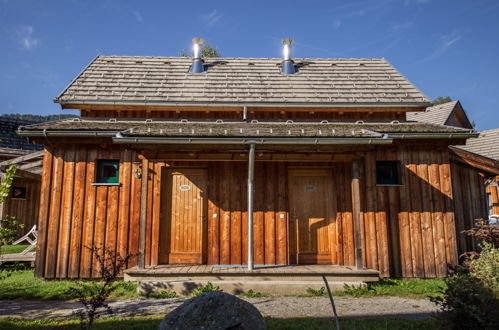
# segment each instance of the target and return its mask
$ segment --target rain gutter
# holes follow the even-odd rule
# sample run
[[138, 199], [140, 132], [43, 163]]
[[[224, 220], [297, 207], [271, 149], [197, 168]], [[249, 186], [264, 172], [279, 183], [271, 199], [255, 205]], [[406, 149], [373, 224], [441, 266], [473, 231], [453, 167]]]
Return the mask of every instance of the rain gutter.
[[301, 144], [391, 144], [393, 140], [390, 138], [385, 137], [381, 138], [249, 138], [225, 138], [177, 137], [116, 137], [113, 138], [113, 142], [118, 143], [125, 143], [129, 144], [134, 143], [147, 144], [151, 143], [156, 144], [242, 144], [246, 145], [257, 144], [294, 144], [292, 145]]
[[475, 138], [479, 136], [479, 133], [475, 132], [471, 133], [386, 133], [389, 138], [398, 139], [460, 139]]

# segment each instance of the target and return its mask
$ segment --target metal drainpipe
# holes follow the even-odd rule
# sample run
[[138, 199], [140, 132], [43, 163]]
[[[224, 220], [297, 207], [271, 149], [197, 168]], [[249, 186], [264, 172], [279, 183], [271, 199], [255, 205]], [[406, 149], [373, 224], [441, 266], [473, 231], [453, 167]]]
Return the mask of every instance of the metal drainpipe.
[[247, 113], [247, 106], [244, 106], [243, 109], [243, 121], [247, 121], [248, 120]]
[[254, 191], [253, 187], [254, 175], [255, 150], [255, 143], [251, 143], [250, 145], [248, 163], [248, 270], [254, 270], [253, 247], [253, 199]]

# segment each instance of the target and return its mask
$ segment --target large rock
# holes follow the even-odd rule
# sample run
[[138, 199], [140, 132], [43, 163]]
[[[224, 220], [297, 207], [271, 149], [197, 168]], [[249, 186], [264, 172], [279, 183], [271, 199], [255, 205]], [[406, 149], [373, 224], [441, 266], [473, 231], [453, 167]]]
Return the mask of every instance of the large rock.
[[265, 329], [265, 322], [259, 311], [250, 303], [229, 294], [219, 291], [211, 291], [203, 294], [187, 301], [171, 312], [161, 321], [159, 329], [218, 329], [222, 330], [231, 329]]

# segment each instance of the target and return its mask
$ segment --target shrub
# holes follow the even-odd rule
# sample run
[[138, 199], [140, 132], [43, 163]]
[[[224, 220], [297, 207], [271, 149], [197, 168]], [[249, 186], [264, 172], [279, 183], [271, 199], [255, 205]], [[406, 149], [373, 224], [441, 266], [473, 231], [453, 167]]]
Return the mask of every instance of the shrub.
[[93, 246], [88, 248], [93, 256], [97, 261], [98, 267], [98, 272], [101, 277], [101, 281], [94, 281], [90, 280], [77, 282], [76, 284], [68, 289], [66, 293], [71, 296], [77, 297], [78, 301], [83, 305], [83, 308], [75, 312], [75, 315], [79, 317], [81, 327], [89, 329], [95, 320], [105, 313], [112, 314], [113, 312], [107, 301], [109, 297], [120, 285], [116, 282], [117, 278], [128, 263], [131, 258], [136, 255], [128, 254], [123, 257], [115, 251], [107, 248], [102, 248]]
[[194, 297], [196, 297], [204, 293], [214, 291], [221, 291], [220, 287], [219, 286], [215, 286], [210, 282], [209, 282], [205, 285], [199, 286], [193, 291], [191, 295]]
[[161, 290], [159, 291], [154, 291], [146, 293], [145, 296], [148, 298], [164, 299], [167, 298], [174, 298], [178, 296], [174, 290]]
[[260, 292], [255, 291], [251, 289], [249, 290], [243, 294], [241, 295], [248, 298], [256, 298], [265, 297], [266, 295]]
[[437, 319], [441, 328], [446, 329], [499, 329], [499, 303], [493, 291], [489, 288], [485, 287], [479, 279], [464, 271], [459, 271], [454, 274], [447, 277], [445, 281], [447, 285], [447, 289], [442, 289], [442, 296], [432, 297], [431, 300], [439, 306], [441, 312], [437, 314]]
[[499, 249], [494, 247], [492, 244], [484, 241], [480, 245], [482, 249], [480, 254], [478, 258], [473, 258], [470, 262], [470, 271], [471, 275], [481, 280], [484, 285], [489, 288], [493, 290], [499, 290]]
[[481, 240], [492, 244], [495, 248], [499, 248], [499, 228], [495, 225], [489, 224], [487, 220], [481, 219], [475, 219], [475, 227], [468, 230], [460, 232], [469, 236], [473, 236]]
[[307, 288], [306, 292], [311, 295], [314, 296], [324, 296], [326, 294], [325, 291], [325, 287], [322, 287], [318, 290], [311, 288]]

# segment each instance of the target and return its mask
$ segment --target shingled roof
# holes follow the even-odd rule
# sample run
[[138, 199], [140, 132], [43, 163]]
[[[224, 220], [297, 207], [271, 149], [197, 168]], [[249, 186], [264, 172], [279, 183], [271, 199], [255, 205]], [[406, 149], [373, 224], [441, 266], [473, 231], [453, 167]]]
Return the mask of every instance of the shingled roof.
[[94, 134], [105, 133], [112, 137], [118, 132], [124, 136], [177, 137], [301, 137], [338, 137], [342, 138], [355, 137], [366, 137], [379, 138], [386, 134], [401, 137], [401, 135], [424, 134], [444, 135], [448, 137], [461, 134], [468, 135], [473, 135], [473, 131], [453, 127], [415, 122], [329, 122], [325, 121], [319, 122], [295, 122], [291, 121], [281, 122], [260, 122], [256, 121], [250, 122], [234, 121], [230, 122], [216, 121], [190, 121], [140, 120], [84, 120], [76, 119], [21, 127], [18, 133], [27, 136], [45, 135], [62, 135], [67, 131], [72, 135]]
[[406, 106], [423, 107], [429, 105], [429, 99], [384, 59], [294, 59], [299, 73], [284, 76], [279, 69], [283, 59], [275, 58], [210, 58], [205, 60], [206, 73], [194, 74], [188, 72], [192, 59], [183, 57], [157, 57], [97, 56], [81, 73], [54, 101], [65, 107], [84, 104], [175, 105], [239, 106], [243, 105], [264, 106], [280, 105], [285, 106], [295, 105], [308, 106]]
[[468, 139], [466, 145], [462, 146], [459, 146], [459, 148], [499, 161], [499, 128], [489, 130], [481, 131], [478, 138], [474, 138]]
[[[442, 125], [448, 125], [469, 128], [473, 127], [472, 126], [466, 114], [459, 101], [453, 101], [433, 106], [427, 107], [424, 112], [409, 112], [406, 114], [407, 120], [424, 122]], [[453, 113], [456, 116], [453, 119]], [[460, 113], [456, 112], [460, 111]], [[457, 118], [461, 118], [460, 120]]]

